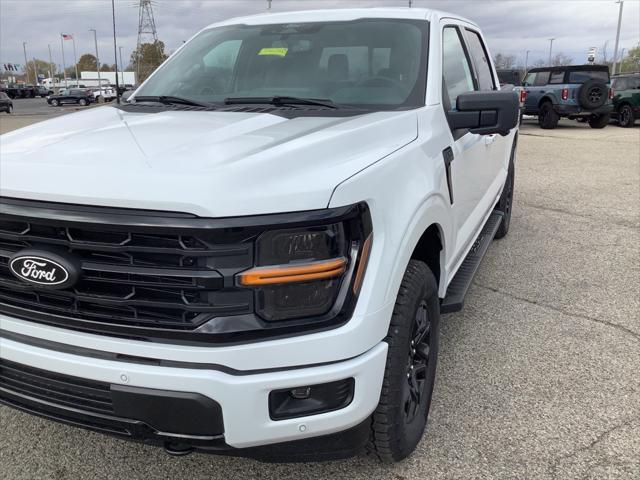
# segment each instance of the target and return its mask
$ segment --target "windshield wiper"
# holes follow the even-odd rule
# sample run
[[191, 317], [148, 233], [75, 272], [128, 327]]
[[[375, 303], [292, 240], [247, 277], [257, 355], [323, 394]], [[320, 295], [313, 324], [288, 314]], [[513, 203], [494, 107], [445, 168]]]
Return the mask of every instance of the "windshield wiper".
[[228, 105], [235, 104], [269, 104], [277, 106], [286, 105], [306, 105], [321, 106], [327, 108], [336, 109], [341, 108], [329, 99], [313, 99], [288, 96], [274, 96], [272, 97], [230, 97], [225, 99], [224, 103]]
[[198, 102], [190, 99], [174, 96], [163, 95], [159, 96], [137, 96], [133, 99], [137, 102], [155, 102], [167, 105], [174, 105], [178, 104], [183, 105], [211, 108], [213, 105], [206, 103], [202, 102]]

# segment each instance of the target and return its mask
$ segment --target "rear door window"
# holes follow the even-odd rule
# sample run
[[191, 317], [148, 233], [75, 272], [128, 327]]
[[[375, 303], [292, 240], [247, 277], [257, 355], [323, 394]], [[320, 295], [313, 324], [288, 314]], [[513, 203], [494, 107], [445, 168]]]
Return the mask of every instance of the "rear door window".
[[560, 84], [564, 83], [564, 78], [565, 74], [564, 70], [559, 72], [552, 72], [550, 76], [549, 83], [550, 84]]
[[602, 70], [586, 70], [582, 71], [569, 71], [569, 83], [584, 83], [590, 80], [594, 80], [601, 81], [608, 83], [609, 79], [609, 75], [608, 71]]
[[612, 88], [613, 88], [618, 91], [623, 91], [628, 89], [629, 88], [628, 79], [624, 78], [617, 78], [612, 81]]

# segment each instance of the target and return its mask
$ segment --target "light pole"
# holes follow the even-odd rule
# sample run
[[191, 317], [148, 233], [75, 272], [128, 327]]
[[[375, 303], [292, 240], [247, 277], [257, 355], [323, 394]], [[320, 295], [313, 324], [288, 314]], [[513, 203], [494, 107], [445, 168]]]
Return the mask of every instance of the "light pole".
[[624, 56], [626, 48], [622, 48], [620, 51], [619, 64], [618, 73], [622, 73], [622, 63], [624, 59]]
[[[124, 82], [124, 64], [122, 58], [122, 46], [119, 46], [118, 49], [119, 51], [120, 67], [121, 72], [123, 72], [123, 84]], [[116, 69], [116, 76], [118, 74]]]
[[76, 88], [79, 88], [80, 85], [79, 82], [80, 81], [78, 73], [78, 67], [77, 56], [75, 40], [75, 34], [72, 34], [72, 40], [74, 56], [75, 67], [76, 83]]
[[528, 61], [530, 50], [526, 50], [525, 61], [524, 69], [525, 75], [528, 69]]
[[23, 42], [23, 48], [25, 64], [25, 69], [27, 84], [30, 84], [30, 78], [29, 73], [27, 56], [26, 51], [26, 42]]
[[51, 47], [49, 43], [48, 45], [49, 58], [50, 70], [50, 76], [52, 84], [52, 87], [55, 86], [54, 72], [53, 61], [52, 63]]
[[[102, 87], [100, 71], [100, 65], [98, 49], [97, 38], [97, 32], [95, 29], [91, 29], [88, 31], [93, 32], [94, 36], [94, 40], [96, 56], [97, 71], [98, 77], [98, 85], [100, 93], [100, 96], [102, 96]], [[116, 77], [117, 75], [117, 68], [116, 70]]]
[[66, 90], [68, 87], [68, 83], [66, 73], [66, 67], [64, 51], [64, 34], [60, 33], [61, 43], [62, 59], [63, 65], [62, 63], [63, 68], [62, 71]]
[[118, 72], [117, 46], [116, 39], [116, 34], [115, 11], [115, 2], [116, 1], [112, 0], [112, 12], [113, 34], [114, 56], [115, 60], [116, 80], [116, 100], [119, 105], [120, 103], [120, 92], [118, 76], [117, 72]]
[[38, 78], [38, 71], [35, 57], [32, 58], [32, 59], [34, 67], [34, 85], [36, 85], [39, 83]]
[[614, 50], [614, 54], [612, 70], [612, 75], [615, 75], [616, 71], [616, 65], [618, 53], [619, 41], [621, 26], [622, 16], [624, 1], [622, 0], [618, 0], [617, 3], [619, 3], [619, 15], [618, 20], [616, 37]]
[[549, 66], [551, 66], [552, 52], [553, 43], [556, 38], [550, 38], [549, 41], [550, 41], [549, 56], [548, 62]]
[[[98, 33], [95, 28], [90, 28], [89, 31], [94, 33], [93, 34], [93, 42], [96, 48], [96, 64], [98, 67], [98, 87], [100, 90], [100, 95], [102, 95], [102, 80], [100, 77], [100, 57], [98, 54]], [[116, 72], [116, 75], [118, 75], [118, 72]]]

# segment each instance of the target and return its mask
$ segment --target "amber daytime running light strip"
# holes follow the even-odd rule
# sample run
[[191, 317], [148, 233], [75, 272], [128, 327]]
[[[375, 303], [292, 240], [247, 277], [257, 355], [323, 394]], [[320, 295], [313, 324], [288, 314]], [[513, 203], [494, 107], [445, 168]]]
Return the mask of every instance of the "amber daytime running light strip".
[[247, 286], [256, 286], [280, 284], [333, 278], [342, 275], [346, 270], [347, 262], [347, 258], [339, 258], [330, 260], [308, 263], [303, 265], [289, 266], [261, 267], [251, 269], [238, 275], [240, 285]]

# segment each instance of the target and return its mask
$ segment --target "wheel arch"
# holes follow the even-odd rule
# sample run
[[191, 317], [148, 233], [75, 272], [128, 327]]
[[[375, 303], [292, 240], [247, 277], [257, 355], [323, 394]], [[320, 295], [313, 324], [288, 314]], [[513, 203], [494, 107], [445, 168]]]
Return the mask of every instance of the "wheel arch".
[[427, 227], [419, 238], [410, 256], [410, 260], [418, 260], [424, 262], [430, 269], [434, 275], [439, 288], [441, 280], [443, 267], [442, 260], [442, 254], [444, 247], [444, 237], [442, 228], [438, 223], [433, 223]]
[[626, 99], [619, 102], [617, 106], [616, 104], [615, 111], [617, 113], [619, 113], [622, 107], [626, 105], [626, 106], [630, 106], [632, 109], [633, 111], [633, 105], [630, 100], [629, 100]]
[[554, 102], [554, 100], [550, 95], [546, 95], [542, 97], [538, 103], [538, 110], [542, 105], [542, 104], [546, 102], [550, 102], [553, 106]]

